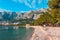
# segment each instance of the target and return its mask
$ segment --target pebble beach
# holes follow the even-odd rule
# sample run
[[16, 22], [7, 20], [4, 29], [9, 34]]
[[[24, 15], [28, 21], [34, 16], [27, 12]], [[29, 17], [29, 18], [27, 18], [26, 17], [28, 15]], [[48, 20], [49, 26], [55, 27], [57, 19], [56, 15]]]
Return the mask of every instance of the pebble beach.
[[41, 26], [30, 26], [33, 27], [35, 29], [33, 34], [29, 40], [60, 40], [60, 27], [47, 27], [45, 28]]

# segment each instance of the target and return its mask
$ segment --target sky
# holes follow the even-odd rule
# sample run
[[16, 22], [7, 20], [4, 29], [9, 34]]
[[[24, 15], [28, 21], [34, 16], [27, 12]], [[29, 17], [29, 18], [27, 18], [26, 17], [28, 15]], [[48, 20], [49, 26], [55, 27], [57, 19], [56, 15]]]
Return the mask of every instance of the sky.
[[24, 12], [32, 10], [37, 10], [43, 8], [48, 8], [48, 0], [0, 0], [0, 11], [6, 10], [4, 11], [6, 11], [19, 12]]

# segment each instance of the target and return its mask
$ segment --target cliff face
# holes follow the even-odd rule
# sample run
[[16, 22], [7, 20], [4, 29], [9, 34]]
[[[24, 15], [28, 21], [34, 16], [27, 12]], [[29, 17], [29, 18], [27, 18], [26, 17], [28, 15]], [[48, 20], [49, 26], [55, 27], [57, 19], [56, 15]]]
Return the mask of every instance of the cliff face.
[[6, 20], [12, 20], [18, 15], [14, 12], [0, 12], [0, 20], [3, 20], [1, 21]]
[[0, 20], [12, 20], [16, 19], [14, 20], [26, 19], [35, 19], [39, 18], [39, 16], [45, 12], [45, 9], [41, 9], [41, 10], [32, 11], [24, 13], [16, 12], [4, 12], [6, 11], [0, 12]]

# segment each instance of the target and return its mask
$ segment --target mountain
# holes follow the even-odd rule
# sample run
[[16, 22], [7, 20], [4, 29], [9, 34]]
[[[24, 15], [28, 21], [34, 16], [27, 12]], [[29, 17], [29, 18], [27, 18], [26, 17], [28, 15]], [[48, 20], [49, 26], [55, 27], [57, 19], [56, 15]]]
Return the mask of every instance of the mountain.
[[23, 13], [17, 12], [8, 12], [4, 11], [0, 12], [0, 21], [9, 21], [14, 20], [27, 19], [38, 19], [42, 13], [43, 14], [45, 11], [46, 13], [46, 9], [41, 9], [39, 10], [35, 10]]
[[17, 16], [16, 12], [0, 12], [0, 20], [12, 20]]

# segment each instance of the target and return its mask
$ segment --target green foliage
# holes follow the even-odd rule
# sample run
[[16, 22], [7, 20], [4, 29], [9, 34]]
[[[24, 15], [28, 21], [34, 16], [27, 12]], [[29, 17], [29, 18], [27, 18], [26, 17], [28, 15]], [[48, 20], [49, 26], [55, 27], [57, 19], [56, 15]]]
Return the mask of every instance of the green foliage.
[[46, 24], [50, 24], [48, 23], [53, 24], [57, 21], [53, 18], [53, 16], [52, 15], [47, 12], [42, 15], [40, 15], [40, 19], [39, 17], [36, 21], [35, 19], [34, 25], [40, 25], [45, 23]]
[[60, 7], [60, 0], [50, 0], [49, 3], [48, 3], [50, 8], [55, 9], [59, 9]]

